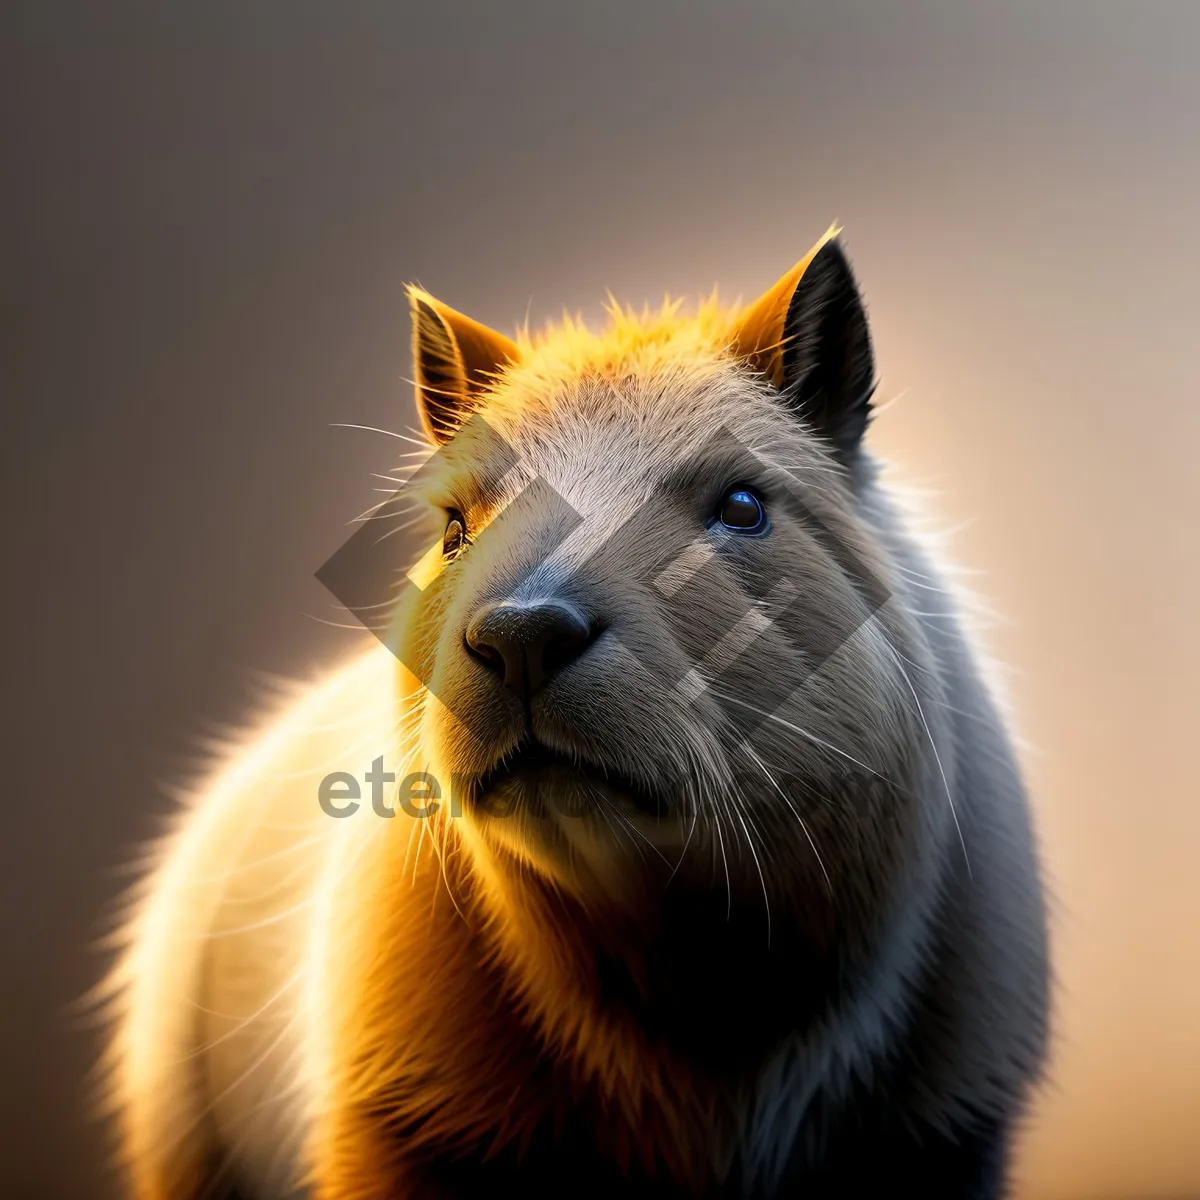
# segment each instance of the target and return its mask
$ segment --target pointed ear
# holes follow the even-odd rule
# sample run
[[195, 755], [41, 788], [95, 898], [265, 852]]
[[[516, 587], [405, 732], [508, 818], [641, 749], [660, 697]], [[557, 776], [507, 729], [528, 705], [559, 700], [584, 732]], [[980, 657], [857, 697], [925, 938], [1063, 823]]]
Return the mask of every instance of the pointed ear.
[[471, 410], [479, 394], [495, 377], [507, 362], [517, 360], [519, 353], [516, 344], [504, 336], [452, 309], [417, 287], [411, 285], [408, 289], [412, 318], [414, 365], [418, 410], [427, 434], [433, 443], [440, 445], [450, 440]]
[[847, 260], [835, 238], [840, 230], [835, 224], [798, 264], [746, 311], [739, 321], [734, 342], [734, 351], [779, 390], [784, 399], [846, 458], [858, 445], [869, 421], [871, 396], [875, 386], [873, 356], [865, 311]]

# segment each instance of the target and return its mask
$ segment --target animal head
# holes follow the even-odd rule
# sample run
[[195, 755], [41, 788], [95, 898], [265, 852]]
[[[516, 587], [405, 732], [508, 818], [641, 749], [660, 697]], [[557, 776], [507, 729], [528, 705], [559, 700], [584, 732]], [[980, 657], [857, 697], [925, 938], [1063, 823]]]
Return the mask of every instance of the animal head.
[[689, 317], [676, 305], [639, 315], [613, 307], [602, 333], [569, 320], [539, 336], [503, 337], [416, 288], [410, 289], [418, 409], [433, 452], [415, 479], [430, 546], [397, 621], [424, 749], [436, 775], [460, 780], [466, 850], [488, 878], [556, 888], [590, 911], [639, 911], [667, 888], [763, 906], [807, 904], [813, 926], [831, 940], [869, 921], [926, 849], [941, 813], [925, 805], [932, 765], [909, 673], [929, 667], [922, 634], [902, 606], [890, 603], [891, 564], [862, 508], [871, 467], [862, 444], [870, 413], [874, 369], [867, 315], [834, 229], [754, 304], [729, 311], [710, 301]]

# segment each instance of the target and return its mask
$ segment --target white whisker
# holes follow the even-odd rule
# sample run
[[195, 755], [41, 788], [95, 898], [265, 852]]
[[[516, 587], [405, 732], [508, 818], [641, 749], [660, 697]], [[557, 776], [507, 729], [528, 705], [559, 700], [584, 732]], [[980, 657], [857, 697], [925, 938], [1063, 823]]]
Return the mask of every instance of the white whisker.
[[749, 743], [745, 741], [743, 748], [760, 768], [769, 781], [796, 817], [815, 856], [821, 869], [831, 896], [833, 892], [831, 879], [805, 821], [773, 776]]

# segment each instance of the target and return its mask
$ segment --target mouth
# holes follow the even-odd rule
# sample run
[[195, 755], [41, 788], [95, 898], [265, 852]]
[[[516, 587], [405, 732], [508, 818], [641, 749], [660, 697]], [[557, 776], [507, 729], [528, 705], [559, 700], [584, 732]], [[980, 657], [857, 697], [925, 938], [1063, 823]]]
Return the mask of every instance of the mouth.
[[475, 795], [480, 799], [504, 795], [542, 807], [566, 808], [577, 815], [599, 804], [623, 802], [648, 815], [659, 816], [667, 809], [666, 797], [657, 789], [619, 769], [559, 751], [528, 735], [497, 764], [477, 781]]

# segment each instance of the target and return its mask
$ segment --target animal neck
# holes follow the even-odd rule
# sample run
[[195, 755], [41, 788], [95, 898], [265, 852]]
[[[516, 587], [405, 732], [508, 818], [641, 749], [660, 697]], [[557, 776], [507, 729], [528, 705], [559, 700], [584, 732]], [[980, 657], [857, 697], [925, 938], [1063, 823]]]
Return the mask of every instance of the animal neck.
[[835, 1003], [843, 972], [831, 939], [815, 936], [810, 925], [773, 913], [770, 922], [762, 898], [684, 879], [646, 880], [636, 902], [617, 911], [593, 907], [527, 871], [502, 875], [483, 902], [488, 911], [486, 925], [516, 985], [553, 1044], [570, 1048], [586, 1073], [630, 1081], [636, 1094], [642, 1064], [691, 1088], [709, 1086], [728, 1095], [730, 1082], [752, 1078], [782, 1041], [802, 1031]]

